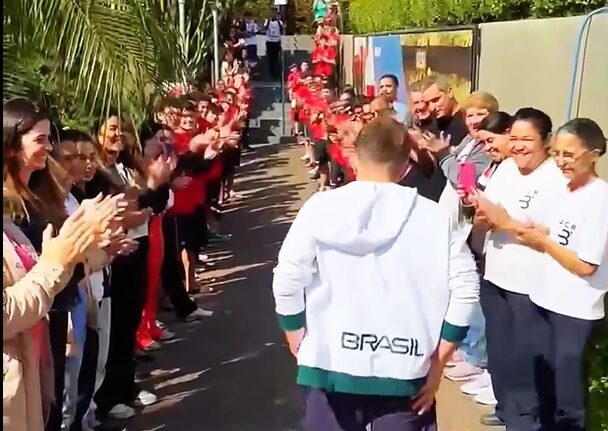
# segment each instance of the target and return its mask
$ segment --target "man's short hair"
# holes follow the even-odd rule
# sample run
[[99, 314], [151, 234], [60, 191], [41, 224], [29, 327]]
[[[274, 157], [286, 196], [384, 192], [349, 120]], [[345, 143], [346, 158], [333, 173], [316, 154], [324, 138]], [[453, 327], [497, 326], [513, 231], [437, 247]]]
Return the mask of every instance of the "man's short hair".
[[410, 92], [421, 92], [423, 91], [422, 86], [422, 82], [420, 81], [414, 81], [416, 82], [412, 82], [409, 86]]
[[362, 159], [381, 164], [401, 164], [407, 160], [410, 150], [405, 144], [406, 135], [404, 126], [391, 117], [382, 116], [375, 119], [363, 127], [356, 139], [355, 146], [358, 157]]
[[435, 85], [443, 92], [448, 92], [451, 87], [449, 80], [446, 75], [440, 74], [434, 74], [426, 77], [421, 81], [421, 87], [422, 91], [425, 91], [432, 86]]
[[465, 111], [469, 108], [486, 109], [490, 113], [497, 112], [499, 109], [499, 103], [495, 97], [491, 94], [487, 92], [483, 91], [478, 91], [471, 94], [465, 101], [462, 106]]
[[379, 82], [384, 79], [391, 79], [396, 88], [397, 87], [399, 86], [399, 81], [396, 75], [392, 74], [386, 74], [382, 75]]

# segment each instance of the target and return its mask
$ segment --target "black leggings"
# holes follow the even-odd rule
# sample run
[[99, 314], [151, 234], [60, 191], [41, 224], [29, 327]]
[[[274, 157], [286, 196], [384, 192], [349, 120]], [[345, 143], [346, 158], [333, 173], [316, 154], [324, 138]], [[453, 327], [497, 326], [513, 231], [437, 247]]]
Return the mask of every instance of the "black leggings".
[[63, 396], [65, 381], [65, 373], [68, 323], [69, 316], [67, 311], [49, 311], [49, 324], [50, 340], [53, 360], [54, 372], [55, 395], [56, 401], [51, 407], [50, 416], [45, 428], [46, 431], [59, 431], [61, 428], [62, 418]]
[[103, 417], [113, 407], [118, 404], [132, 404], [137, 395], [139, 390], [135, 382], [135, 369], [134, 352], [136, 344], [136, 334], [141, 318], [145, 299], [147, 276], [148, 236], [137, 238], [139, 247], [133, 254], [116, 259], [112, 264], [111, 285], [112, 312], [111, 317], [110, 339], [105, 378], [99, 390], [95, 395], [95, 401], [98, 407], [99, 415]]
[[[195, 302], [191, 300], [186, 291], [184, 282], [185, 276], [184, 268], [181, 259], [181, 252], [177, 240], [176, 222], [174, 217], [166, 213], [163, 217], [164, 255], [161, 271], [162, 286], [173, 306], [174, 310], [178, 317], [182, 318], [186, 317], [196, 310], [197, 306]], [[204, 224], [204, 219], [201, 219], [200, 224]]]

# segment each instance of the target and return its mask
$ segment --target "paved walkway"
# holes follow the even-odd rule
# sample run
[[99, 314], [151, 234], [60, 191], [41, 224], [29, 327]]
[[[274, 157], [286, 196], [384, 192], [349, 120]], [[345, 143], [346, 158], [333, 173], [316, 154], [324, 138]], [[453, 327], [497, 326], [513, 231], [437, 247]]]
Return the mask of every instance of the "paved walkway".
[[[295, 364], [284, 346], [274, 313], [271, 290], [272, 270], [281, 243], [293, 217], [304, 200], [312, 194], [312, 184], [307, 181], [305, 171], [299, 159], [299, 148], [267, 146], [246, 157], [236, 188], [244, 197], [235, 202], [226, 217], [224, 229], [234, 235], [231, 243], [210, 253], [215, 264], [206, 275], [207, 279], [220, 293], [199, 298], [202, 304], [215, 310], [215, 316], [199, 324], [174, 323], [171, 315], [161, 316], [176, 332], [178, 337], [158, 352], [156, 362], [148, 366], [151, 376], [142, 382], [143, 387], [153, 388], [162, 401], [147, 408], [127, 427], [130, 431], [298, 431], [302, 394], [294, 384]], [[477, 421], [482, 410], [459, 392], [457, 386], [444, 381], [439, 396], [440, 431], [486, 431]]]

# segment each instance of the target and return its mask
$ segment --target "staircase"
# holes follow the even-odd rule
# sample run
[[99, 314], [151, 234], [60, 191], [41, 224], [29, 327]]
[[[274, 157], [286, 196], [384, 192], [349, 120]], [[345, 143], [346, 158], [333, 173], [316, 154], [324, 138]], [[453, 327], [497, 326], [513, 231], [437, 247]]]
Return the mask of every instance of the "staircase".
[[[290, 135], [293, 123], [289, 117], [290, 108], [286, 91], [282, 94], [282, 82], [274, 81], [269, 77], [265, 43], [265, 36], [257, 36], [259, 62], [251, 83], [253, 91], [254, 100], [250, 117], [250, 141], [253, 145], [268, 144], [289, 143], [295, 141]], [[293, 63], [299, 63], [310, 59], [311, 52], [314, 45], [311, 36], [283, 36], [282, 44], [285, 70]]]

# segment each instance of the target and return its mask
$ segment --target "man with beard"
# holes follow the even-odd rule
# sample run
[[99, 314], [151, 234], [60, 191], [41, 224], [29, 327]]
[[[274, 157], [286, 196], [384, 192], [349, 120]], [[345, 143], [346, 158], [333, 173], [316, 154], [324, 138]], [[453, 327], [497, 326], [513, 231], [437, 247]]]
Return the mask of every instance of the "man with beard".
[[436, 118], [439, 131], [450, 136], [450, 145], [453, 146], [460, 144], [465, 136], [469, 133], [465, 121], [465, 115], [454, 95], [453, 89], [446, 76], [438, 74], [426, 77], [421, 82], [421, 88], [424, 101]]

